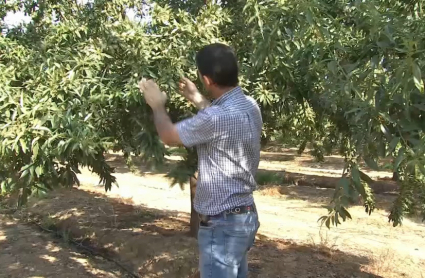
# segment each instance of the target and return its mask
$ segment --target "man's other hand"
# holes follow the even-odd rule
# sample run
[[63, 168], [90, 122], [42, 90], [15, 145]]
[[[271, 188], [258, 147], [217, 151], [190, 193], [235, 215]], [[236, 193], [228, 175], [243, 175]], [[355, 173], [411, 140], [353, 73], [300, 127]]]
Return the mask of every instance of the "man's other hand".
[[192, 102], [199, 110], [203, 109], [209, 106], [210, 104], [209, 100], [204, 97], [198, 90], [196, 86], [193, 82], [186, 78], [182, 78], [179, 83], [180, 94], [185, 97], [188, 101]]
[[183, 77], [180, 81], [179, 84], [180, 94], [190, 101], [193, 102], [193, 99], [196, 98], [197, 95], [200, 94], [195, 84], [187, 78]]

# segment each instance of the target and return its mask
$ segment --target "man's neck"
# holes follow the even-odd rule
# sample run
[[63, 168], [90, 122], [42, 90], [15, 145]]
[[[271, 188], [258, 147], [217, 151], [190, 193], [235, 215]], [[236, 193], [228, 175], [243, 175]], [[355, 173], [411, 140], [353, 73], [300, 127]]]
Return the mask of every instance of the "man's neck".
[[238, 87], [239, 86], [233, 86], [231, 87], [219, 87], [213, 88], [215, 89], [211, 91], [211, 96], [214, 98], [212, 99], [217, 99], [219, 98], [228, 92]]

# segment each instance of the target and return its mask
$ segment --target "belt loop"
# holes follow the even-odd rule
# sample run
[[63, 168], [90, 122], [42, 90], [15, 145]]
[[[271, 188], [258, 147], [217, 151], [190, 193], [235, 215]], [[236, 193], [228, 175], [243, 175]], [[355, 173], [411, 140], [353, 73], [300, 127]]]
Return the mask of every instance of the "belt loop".
[[227, 220], [227, 215], [226, 211], [223, 212], [224, 218], [224, 220]]

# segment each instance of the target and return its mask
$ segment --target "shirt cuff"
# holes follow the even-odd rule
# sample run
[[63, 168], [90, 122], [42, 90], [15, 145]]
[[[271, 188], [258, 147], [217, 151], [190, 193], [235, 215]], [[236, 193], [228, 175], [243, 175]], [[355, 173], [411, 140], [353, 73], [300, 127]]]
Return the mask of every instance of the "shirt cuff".
[[183, 120], [183, 121], [176, 123], [176, 127], [179, 137], [180, 140], [185, 147], [193, 147], [192, 142], [191, 144], [190, 136], [188, 136], [188, 132], [186, 132], [186, 120]]

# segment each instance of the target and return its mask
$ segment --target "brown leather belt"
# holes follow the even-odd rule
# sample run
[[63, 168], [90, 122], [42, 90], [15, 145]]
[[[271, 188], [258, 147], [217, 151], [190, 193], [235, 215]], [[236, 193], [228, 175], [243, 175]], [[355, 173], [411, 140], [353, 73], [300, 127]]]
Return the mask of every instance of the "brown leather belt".
[[225, 211], [219, 214], [210, 216], [211, 215], [205, 215], [199, 214], [199, 217], [201, 221], [201, 225], [202, 223], [206, 224], [211, 218], [218, 217], [223, 215], [234, 214], [243, 214], [251, 212], [256, 212], [256, 210], [255, 203], [254, 205], [246, 206], [239, 206]]

